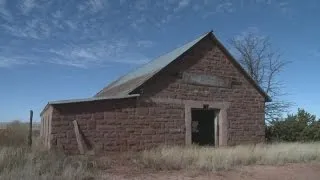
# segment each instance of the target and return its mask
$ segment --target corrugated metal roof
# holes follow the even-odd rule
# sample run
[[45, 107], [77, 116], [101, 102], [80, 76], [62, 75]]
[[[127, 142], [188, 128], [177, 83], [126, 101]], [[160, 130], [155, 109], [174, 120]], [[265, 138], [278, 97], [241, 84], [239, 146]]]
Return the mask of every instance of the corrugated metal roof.
[[[165, 67], [184, 53], [196, 44], [202, 39], [206, 36], [212, 32], [209, 32], [188, 43], [182, 46], [177, 48], [170, 52], [159, 57], [154, 60], [127, 74], [121, 77], [117, 80], [111, 83], [106, 87], [94, 96], [97, 97], [105, 96], [113, 94], [113, 95], [124, 95], [129, 93], [140, 85], [158, 72]], [[124, 86], [127, 88], [118, 88], [122, 86]], [[116, 89], [116, 94], [114, 94], [115, 92]]]

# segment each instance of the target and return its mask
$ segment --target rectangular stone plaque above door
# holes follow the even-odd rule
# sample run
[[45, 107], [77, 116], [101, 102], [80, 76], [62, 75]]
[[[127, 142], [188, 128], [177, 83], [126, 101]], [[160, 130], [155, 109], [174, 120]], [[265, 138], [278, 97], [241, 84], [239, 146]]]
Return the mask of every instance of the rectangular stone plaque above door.
[[188, 73], [184, 72], [182, 75], [182, 79], [184, 83], [197, 85], [210, 86], [218, 87], [231, 88], [231, 80], [228, 78], [223, 77], [219, 76], [215, 76], [202, 74]]

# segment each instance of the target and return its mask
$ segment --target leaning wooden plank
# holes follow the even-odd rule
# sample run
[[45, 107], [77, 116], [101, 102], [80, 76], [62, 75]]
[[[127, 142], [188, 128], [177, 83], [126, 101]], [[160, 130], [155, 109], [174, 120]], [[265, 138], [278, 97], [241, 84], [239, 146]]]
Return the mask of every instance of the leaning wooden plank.
[[80, 154], [84, 154], [85, 152], [85, 145], [82, 137], [80, 133], [78, 124], [76, 120], [74, 120], [73, 123], [74, 125], [74, 129], [75, 133], [78, 146], [78, 148], [80, 152]]

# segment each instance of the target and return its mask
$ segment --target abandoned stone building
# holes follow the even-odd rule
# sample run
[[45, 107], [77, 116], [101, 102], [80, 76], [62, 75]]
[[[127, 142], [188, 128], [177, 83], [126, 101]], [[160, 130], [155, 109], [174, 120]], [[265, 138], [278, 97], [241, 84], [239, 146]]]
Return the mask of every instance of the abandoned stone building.
[[73, 154], [80, 153], [84, 146], [96, 153], [127, 151], [137, 151], [155, 147], [163, 144], [170, 145], [189, 145], [194, 143], [201, 145], [222, 146], [263, 142], [265, 137], [264, 114], [265, 102], [272, 101], [269, 97], [254, 81], [214, 35], [213, 32], [209, 32], [186, 44], [148, 63], [113, 82], [93, 96], [85, 99], [66, 100], [49, 102], [41, 113], [41, 138], [47, 148], [57, 148]]

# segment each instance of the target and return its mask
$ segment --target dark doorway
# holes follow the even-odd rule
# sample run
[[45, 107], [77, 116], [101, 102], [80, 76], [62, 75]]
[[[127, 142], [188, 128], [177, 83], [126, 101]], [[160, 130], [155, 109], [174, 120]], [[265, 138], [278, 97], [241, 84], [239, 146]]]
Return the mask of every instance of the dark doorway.
[[192, 117], [192, 143], [200, 145], [207, 145], [214, 146], [215, 144], [215, 125], [214, 121], [215, 119], [215, 111], [210, 109], [192, 109], [191, 113]]

